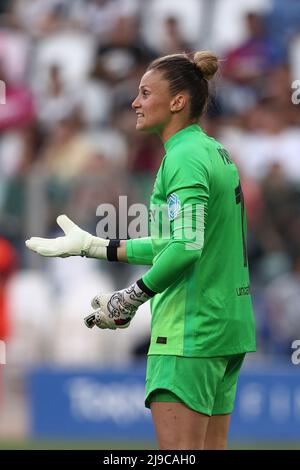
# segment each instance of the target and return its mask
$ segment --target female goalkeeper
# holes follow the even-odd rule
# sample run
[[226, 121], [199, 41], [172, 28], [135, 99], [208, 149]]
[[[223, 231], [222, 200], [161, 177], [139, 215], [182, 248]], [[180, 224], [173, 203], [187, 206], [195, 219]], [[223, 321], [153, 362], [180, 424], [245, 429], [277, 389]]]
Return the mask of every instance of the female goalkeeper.
[[84, 319], [87, 327], [112, 328], [127, 328], [139, 306], [151, 298], [152, 321], [151, 340], [148, 356], [145, 405], [150, 407], [160, 449], [226, 449], [231, 411], [234, 405], [238, 375], [246, 352], [255, 351], [255, 328], [250, 293], [246, 241], [246, 217], [243, 195], [236, 166], [220, 143], [207, 136], [197, 123], [205, 110], [209, 94], [208, 82], [218, 70], [218, 58], [209, 51], [200, 51], [191, 58], [183, 53], [160, 58], [151, 63], [141, 80], [138, 95], [132, 105], [137, 117], [136, 130], [156, 133], [160, 136], [166, 152], [158, 171], [151, 199], [150, 237], [123, 241], [101, 239], [83, 231], [64, 215], [58, 217], [58, 223], [65, 232], [65, 236], [50, 240], [33, 237], [25, 243], [29, 248], [44, 256], [63, 256], [78, 255], [151, 266], [144, 276], [128, 288], [113, 293], [97, 295], [92, 302], [94, 312]]

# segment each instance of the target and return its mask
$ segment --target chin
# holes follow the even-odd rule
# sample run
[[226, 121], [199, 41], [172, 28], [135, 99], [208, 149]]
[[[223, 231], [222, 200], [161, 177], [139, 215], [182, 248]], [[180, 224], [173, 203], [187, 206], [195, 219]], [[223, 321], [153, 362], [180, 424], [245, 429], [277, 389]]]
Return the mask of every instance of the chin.
[[136, 125], [136, 130], [141, 131], [147, 132], [147, 130], [148, 130], [146, 126], [141, 123], [138, 122]]
[[147, 133], [154, 133], [156, 132], [155, 127], [151, 126], [148, 126], [142, 123], [137, 122], [136, 126], [136, 130]]
[[142, 130], [143, 129], [143, 125], [137, 122], [136, 125], [136, 130]]

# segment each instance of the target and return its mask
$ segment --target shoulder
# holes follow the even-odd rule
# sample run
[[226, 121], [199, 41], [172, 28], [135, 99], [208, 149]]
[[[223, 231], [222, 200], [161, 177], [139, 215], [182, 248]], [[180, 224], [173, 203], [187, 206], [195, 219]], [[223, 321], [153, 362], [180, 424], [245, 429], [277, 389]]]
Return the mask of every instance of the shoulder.
[[211, 150], [212, 148], [211, 143], [206, 141], [206, 139], [201, 138], [195, 139], [183, 139], [179, 142], [167, 152], [164, 162], [164, 171], [171, 171], [174, 169], [180, 169], [184, 172], [196, 171], [202, 169], [210, 173], [211, 169]]

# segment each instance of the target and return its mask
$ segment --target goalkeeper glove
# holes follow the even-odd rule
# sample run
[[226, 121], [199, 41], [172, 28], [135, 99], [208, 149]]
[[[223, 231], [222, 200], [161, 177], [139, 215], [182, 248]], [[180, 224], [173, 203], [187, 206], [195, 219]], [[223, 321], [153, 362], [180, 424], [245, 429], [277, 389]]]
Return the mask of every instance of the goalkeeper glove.
[[155, 295], [155, 293], [146, 287], [141, 278], [140, 280], [125, 289], [109, 294], [101, 294], [95, 297], [91, 302], [92, 308], [97, 309], [83, 320], [88, 328], [93, 328], [95, 325], [102, 329], [106, 329], [127, 328], [135, 314], [139, 306], [141, 305]]
[[25, 243], [27, 247], [41, 255], [51, 257], [66, 257], [79, 255], [91, 258], [106, 259], [113, 261], [117, 261], [117, 248], [120, 244], [120, 240], [108, 240], [94, 236], [83, 230], [73, 222], [65, 215], [59, 215], [56, 221], [66, 235], [64, 236], [52, 239], [33, 237], [26, 241]]

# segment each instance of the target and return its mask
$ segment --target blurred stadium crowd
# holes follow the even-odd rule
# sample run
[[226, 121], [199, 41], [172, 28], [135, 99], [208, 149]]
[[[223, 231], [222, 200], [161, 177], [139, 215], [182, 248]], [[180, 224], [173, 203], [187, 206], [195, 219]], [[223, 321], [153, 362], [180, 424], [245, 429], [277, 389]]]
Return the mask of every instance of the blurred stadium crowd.
[[149, 307], [145, 306], [128, 330], [113, 332], [88, 331], [81, 320], [89, 311], [89, 301], [98, 292], [123, 287], [138, 276], [136, 267], [83, 259], [44, 259], [27, 251], [23, 241], [30, 236], [57, 236], [56, 216], [64, 212], [83, 228], [95, 234], [98, 219], [96, 211], [99, 204], [110, 203], [118, 207], [119, 195], [128, 195], [128, 203], [147, 203], [164, 148], [156, 137], [138, 134], [135, 129], [135, 113], [130, 109], [141, 77], [150, 60], [165, 54], [209, 48], [217, 52], [222, 60], [220, 74], [214, 85], [208, 111], [201, 124], [208, 133], [222, 142], [240, 168], [248, 214], [248, 245], [253, 297], [257, 321], [258, 357], [290, 358], [292, 340], [300, 338], [300, 105], [291, 99], [298, 91], [291, 86], [300, 76], [300, 1], [260, 0], [253, 1], [211, 0], [2, 0], [0, 4], [0, 78], [6, 85], [6, 103], [0, 105], [0, 339], [6, 340], [9, 364], [28, 364], [46, 362], [65, 364], [121, 362], [146, 353], [149, 330]]

